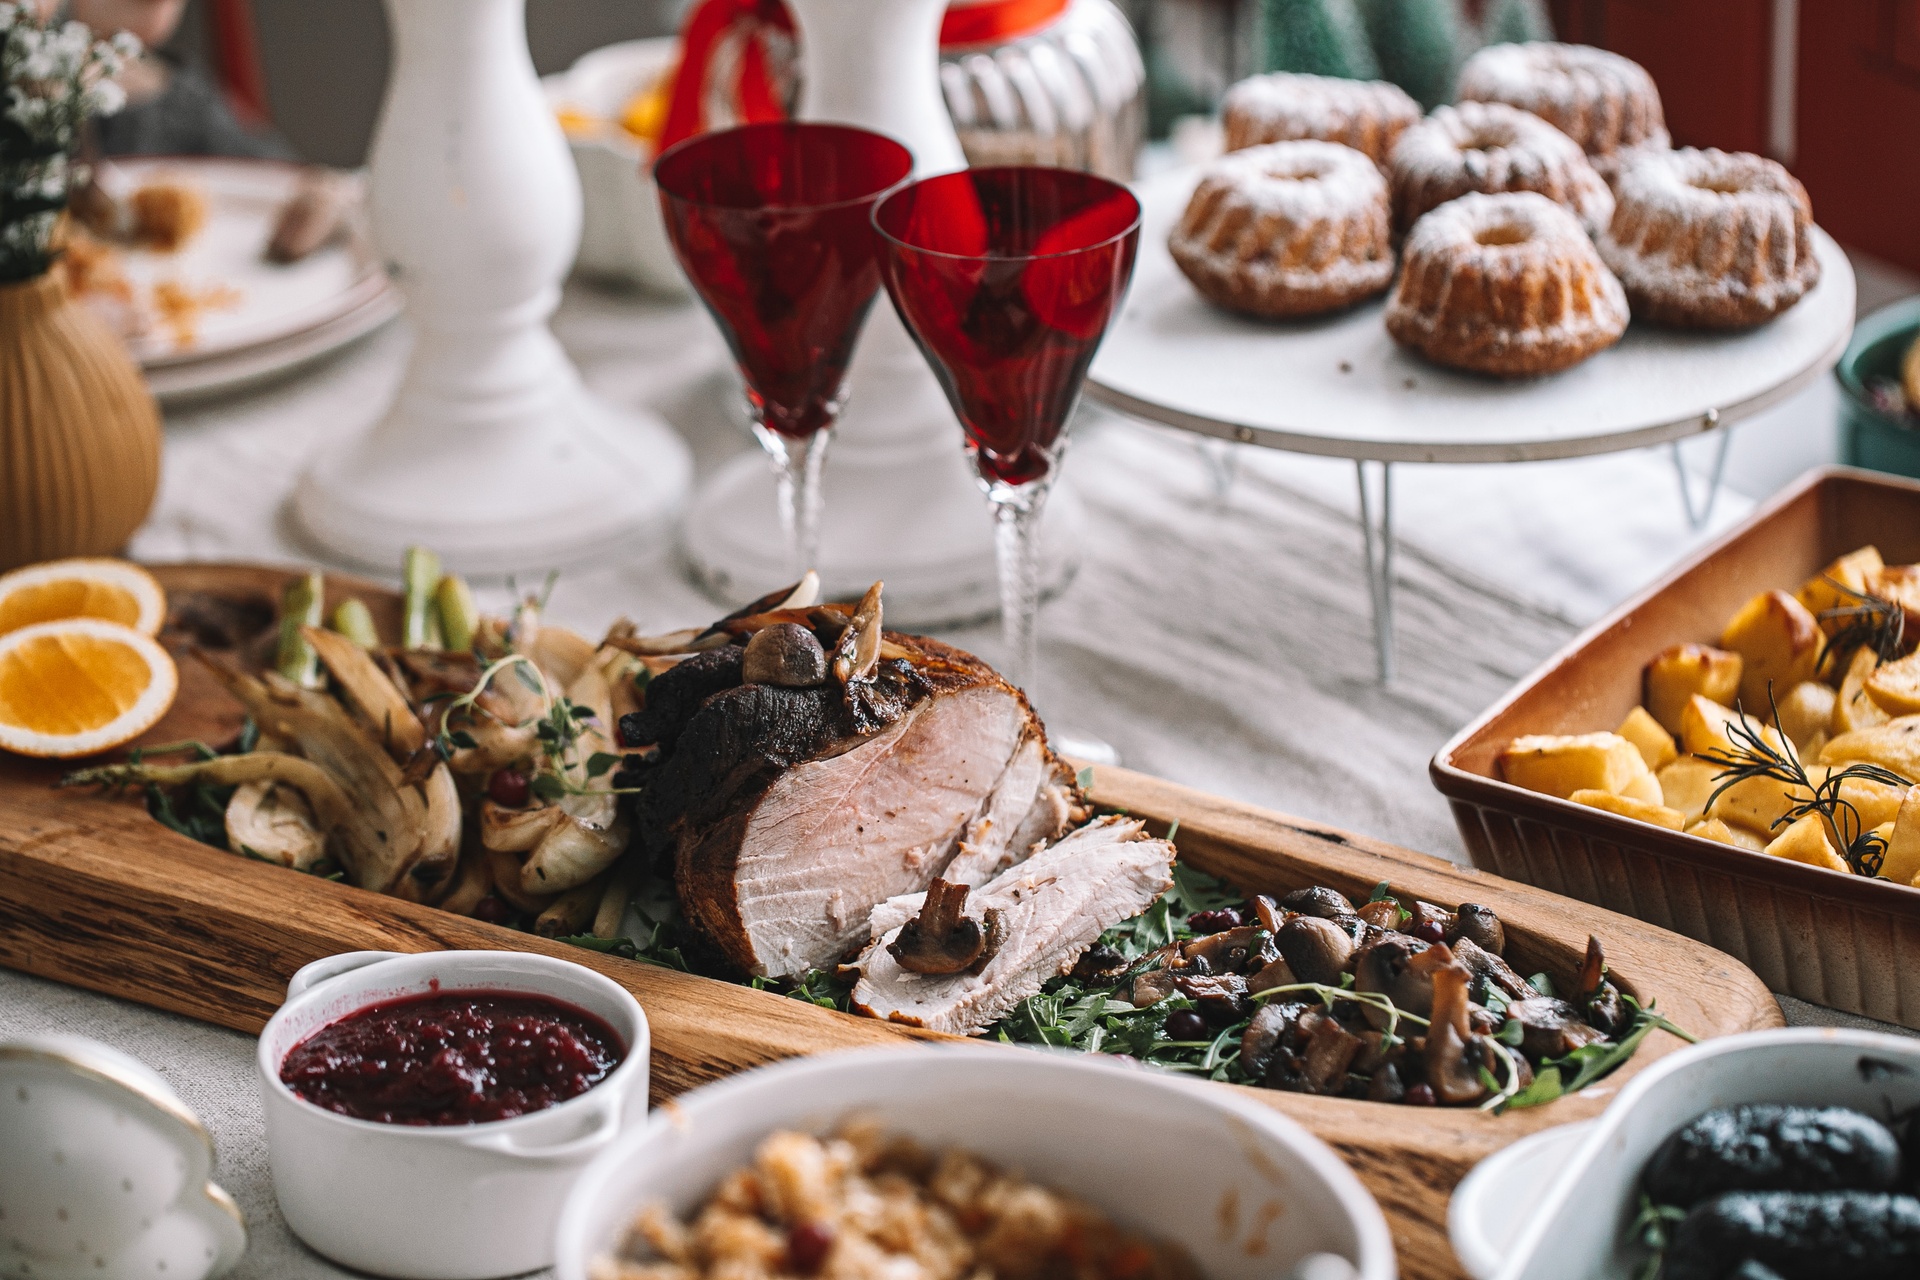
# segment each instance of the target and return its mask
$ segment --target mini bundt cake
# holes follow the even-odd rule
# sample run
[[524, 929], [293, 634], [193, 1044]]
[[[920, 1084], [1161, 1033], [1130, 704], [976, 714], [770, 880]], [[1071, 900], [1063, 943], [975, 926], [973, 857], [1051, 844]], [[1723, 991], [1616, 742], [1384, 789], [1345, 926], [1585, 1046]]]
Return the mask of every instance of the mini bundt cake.
[[1205, 297], [1224, 308], [1266, 317], [1306, 316], [1342, 308], [1384, 291], [1394, 272], [1386, 180], [1364, 154], [1343, 145], [1317, 141], [1290, 141], [1233, 151], [1214, 163], [1204, 175], [1168, 242], [1175, 262]]
[[1389, 167], [1395, 228], [1404, 234], [1424, 213], [1463, 194], [1534, 191], [1571, 210], [1592, 235], [1604, 230], [1612, 215], [1615, 199], [1578, 144], [1545, 120], [1503, 103], [1464, 102], [1457, 107], [1440, 106], [1425, 120], [1404, 132], [1390, 156]]
[[1504, 102], [1545, 119], [1579, 143], [1602, 176], [1611, 182], [1628, 154], [1640, 148], [1666, 149], [1670, 144], [1658, 91], [1650, 75], [1638, 64], [1617, 54], [1588, 46], [1547, 42], [1488, 45], [1468, 59], [1460, 73], [1458, 99]]
[[1403, 247], [1404, 268], [1385, 315], [1390, 336], [1438, 364], [1507, 378], [1563, 371], [1614, 344], [1626, 330], [1629, 312], [1624, 294], [1573, 215], [1545, 197], [1531, 192], [1466, 195], [1436, 208], [1415, 224]]
[[1820, 266], [1813, 246], [1810, 201], [1801, 183], [1778, 163], [1754, 154], [1689, 149], [1640, 155], [1623, 171], [1617, 183], [1617, 207], [1610, 226], [1598, 240], [1601, 254], [1623, 284], [1635, 315], [1652, 323], [1687, 328], [1735, 328], [1760, 324], [1794, 305], [1820, 280]]
[[1359, 81], [1301, 73], [1275, 73], [1252, 77], [1230, 87], [1222, 102], [1226, 149], [1232, 151], [1273, 142], [1310, 139], [1350, 146], [1383, 166], [1399, 135], [1423, 116], [1419, 104], [1400, 87], [1384, 81]]

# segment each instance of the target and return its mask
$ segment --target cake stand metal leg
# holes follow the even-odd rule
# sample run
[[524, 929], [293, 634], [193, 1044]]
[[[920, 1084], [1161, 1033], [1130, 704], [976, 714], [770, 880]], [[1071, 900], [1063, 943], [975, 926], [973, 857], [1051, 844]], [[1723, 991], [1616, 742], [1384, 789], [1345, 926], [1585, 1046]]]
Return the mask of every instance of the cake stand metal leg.
[[[1393, 680], [1395, 641], [1393, 611], [1394, 580], [1393, 559], [1394, 552], [1392, 466], [1390, 462], [1371, 463], [1365, 460], [1355, 460], [1366, 570], [1374, 628], [1378, 679], [1383, 684]], [[1378, 499], [1373, 496], [1369, 467], [1378, 468]]]
[[[1719, 429], [1713, 463], [1707, 479], [1705, 492], [1696, 503], [1693, 484], [1686, 466], [1681, 440], [1674, 440], [1670, 446], [1679, 486], [1683, 509], [1690, 528], [1697, 532], [1708, 522], [1722, 486], [1723, 476], [1732, 438], [1731, 429]], [[1719, 416], [1717, 411], [1709, 411], [1708, 424], [1717, 424]]]

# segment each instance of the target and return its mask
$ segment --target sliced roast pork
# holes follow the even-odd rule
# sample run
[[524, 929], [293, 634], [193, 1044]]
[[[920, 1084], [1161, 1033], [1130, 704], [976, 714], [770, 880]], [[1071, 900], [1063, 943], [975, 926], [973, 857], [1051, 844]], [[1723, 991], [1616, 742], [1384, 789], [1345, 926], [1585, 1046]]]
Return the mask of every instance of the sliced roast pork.
[[981, 885], [1029, 855], [1036, 843], [1053, 837], [1066, 826], [1073, 800], [1073, 781], [1064, 763], [1052, 754], [1037, 729], [1028, 730], [979, 812], [968, 824], [956, 854], [941, 875], [947, 882], [971, 886]]
[[[671, 864], [682, 911], [722, 966], [750, 974], [785, 978], [838, 963], [864, 943], [873, 906], [895, 896], [922, 891], [967, 849], [983, 869], [1008, 865], [1063, 828], [1075, 798], [1072, 777], [1046, 747], [1044, 731], [1019, 692], [973, 656], [928, 639], [886, 632], [870, 674], [846, 682], [831, 675], [807, 688], [744, 682], [743, 648], [736, 644], [698, 654], [652, 680], [643, 710], [621, 720], [627, 745], [654, 749], [622, 779], [642, 789], [634, 809], [640, 839], [661, 865]], [[814, 612], [823, 645], [833, 650], [835, 616]]]
[[904, 968], [894, 949], [908, 923], [920, 920], [926, 894], [917, 894], [888, 901], [872, 912], [873, 940], [857, 962], [861, 975], [852, 995], [853, 1008], [871, 1016], [956, 1034], [974, 1034], [1006, 1015], [1051, 978], [1068, 971], [1105, 930], [1147, 909], [1171, 884], [1174, 846], [1146, 835], [1138, 820], [1107, 816], [1075, 830], [969, 893], [965, 915], [984, 922], [994, 945], [979, 970], [931, 976]]

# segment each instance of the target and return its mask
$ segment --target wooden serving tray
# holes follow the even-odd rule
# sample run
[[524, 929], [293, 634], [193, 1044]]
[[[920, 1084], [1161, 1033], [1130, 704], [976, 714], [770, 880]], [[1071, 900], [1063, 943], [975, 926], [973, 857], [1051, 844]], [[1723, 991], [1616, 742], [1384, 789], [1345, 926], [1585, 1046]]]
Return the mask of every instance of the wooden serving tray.
[[1857, 470], [1828, 467], [1809, 474], [1577, 638], [1439, 750], [1429, 768], [1434, 784], [1450, 801], [1473, 862], [1479, 867], [1670, 928], [1727, 952], [1755, 970], [1771, 989], [1829, 1006], [1920, 1029], [1920, 888], [1815, 867], [1671, 831], [1517, 787], [1499, 778], [1496, 757], [1515, 736], [1611, 730], [1641, 700], [1643, 667], [1653, 655], [1676, 642], [1712, 642], [1742, 603], [1763, 590], [1793, 590], [1839, 556], [1873, 542], [1892, 565], [1920, 561], [1920, 483]]
[[[555, 954], [602, 972], [634, 992], [652, 1023], [654, 1101], [736, 1071], [787, 1056], [937, 1037], [732, 984], [602, 955], [220, 852], [178, 835], [151, 819], [136, 798], [53, 789], [62, 766], [0, 756], [0, 964], [253, 1033], [281, 1003], [287, 978], [302, 965], [340, 950], [486, 948]], [[1094, 800], [1164, 827], [1178, 820], [1181, 857], [1253, 894], [1321, 883], [1362, 898], [1383, 879], [1399, 893], [1455, 907], [1464, 900], [1492, 906], [1503, 919], [1515, 967], [1571, 979], [1591, 932], [1602, 938], [1617, 982], [1701, 1038], [1781, 1025], [1779, 1010], [1761, 982], [1726, 955], [1646, 924], [1394, 846], [1219, 798], [1121, 769], [1102, 767], [1093, 775]], [[1624, 1080], [1680, 1043], [1657, 1032], [1626, 1067], [1578, 1097], [1497, 1117], [1474, 1111], [1392, 1106], [1250, 1089], [1247, 1095], [1290, 1115], [1339, 1149], [1380, 1201], [1390, 1221], [1405, 1276], [1449, 1280], [1462, 1274], [1445, 1238], [1450, 1190], [1476, 1161], [1529, 1132], [1596, 1114]], [[239, 727], [240, 711], [195, 663], [187, 662], [177, 704], [146, 741], [225, 740]], [[169, 591], [200, 590], [277, 599], [288, 572], [246, 567], [162, 566], [155, 571]], [[330, 595], [359, 594], [387, 632], [397, 617], [397, 602], [386, 588], [330, 574]]]

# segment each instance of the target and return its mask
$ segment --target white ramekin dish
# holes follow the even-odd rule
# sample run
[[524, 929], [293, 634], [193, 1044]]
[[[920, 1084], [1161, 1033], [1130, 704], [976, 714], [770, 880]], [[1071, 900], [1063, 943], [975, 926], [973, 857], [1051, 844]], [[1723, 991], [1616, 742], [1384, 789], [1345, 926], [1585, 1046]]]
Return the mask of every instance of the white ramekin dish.
[[682, 1216], [701, 1203], [725, 1174], [748, 1162], [766, 1135], [781, 1128], [825, 1132], [852, 1114], [869, 1115], [931, 1148], [961, 1147], [1053, 1189], [1079, 1196], [1126, 1226], [1184, 1246], [1210, 1280], [1283, 1276], [1312, 1255], [1331, 1254], [1346, 1262], [1311, 1269], [1318, 1275], [1353, 1273], [1360, 1280], [1393, 1280], [1393, 1244], [1379, 1207], [1333, 1150], [1276, 1111], [1218, 1088], [1080, 1055], [961, 1045], [849, 1052], [783, 1062], [692, 1091], [602, 1154], [580, 1177], [561, 1217], [554, 1264], [557, 1280], [587, 1280], [592, 1259], [615, 1247], [641, 1204], [657, 1201]]
[[[1493, 1275], [1498, 1280], [1633, 1280], [1642, 1261], [1628, 1239], [1628, 1230], [1639, 1209], [1639, 1179], [1648, 1159], [1667, 1136], [1710, 1108], [1755, 1103], [1848, 1106], [1885, 1121], [1920, 1105], [1920, 1039], [1836, 1028], [1795, 1028], [1718, 1038], [1667, 1056], [1630, 1081], [1569, 1152]], [[1495, 1161], [1527, 1158], [1516, 1146], [1491, 1158]]]
[[[612, 981], [582, 966], [540, 955], [489, 951], [450, 951], [408, 955], [386, 952], [351, 952], [314, 962], [293, 975], [287, 1000], [261, 1033], [257, 1057], [274, 1187], [284, 1217], [294, 1233], [319, 1253], [359, 1271], [408, 1280], [474, 1280], [518, 1274], [552, 1264], [553, 1225], [573, 1179], [591, 1159], [645, 1119], [650, 1045], [647, 1019], [633, 997]], [[280, 1079], [280, 1066], [291, 1049], [320, 1029], [370, 1004], [432, 992], [489, 991], [548, 996], [602, 1018], [627, 1048], [623, 1061], [597, 1086], [554, 1107], [507, 1120], [464, 1126], [404, 1126], [345, 1117], [300, 1099]]]

